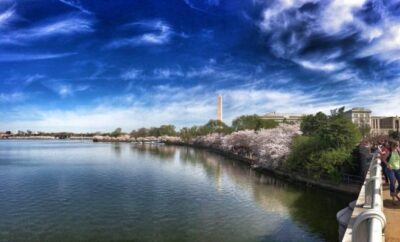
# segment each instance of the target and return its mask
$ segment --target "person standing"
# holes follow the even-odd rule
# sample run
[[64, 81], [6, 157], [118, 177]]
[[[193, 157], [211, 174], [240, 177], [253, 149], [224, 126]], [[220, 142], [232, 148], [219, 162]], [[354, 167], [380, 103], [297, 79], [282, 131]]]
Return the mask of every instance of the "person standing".
[[[389, 179], [390, 189], [390, 195], [392, 198], [394, 202], [395, 198], [397, 198], [400, 202], [400, 196], [399, 198], [398, 194], [400, 191], [400, 157], [399, 146], [398, 142], [394, 141], [390, 141], [389, 144], [390, 144], [389, 155], [388, 154], [386, 165], [387, 163], [387, 174]], [[397, 181], [397, 189], [396, 186], [396, 179]]]
[[378, 149], [381, 161], [382, 170], [386, 184], [389, 183], [389, 180], [387, 172], [387, 159], [389, 155], [390, 151], [388, 150], [390, 149], [389, 142], [385, 140], [386, 141], [380, 141], [380, 146], [379, 144]]

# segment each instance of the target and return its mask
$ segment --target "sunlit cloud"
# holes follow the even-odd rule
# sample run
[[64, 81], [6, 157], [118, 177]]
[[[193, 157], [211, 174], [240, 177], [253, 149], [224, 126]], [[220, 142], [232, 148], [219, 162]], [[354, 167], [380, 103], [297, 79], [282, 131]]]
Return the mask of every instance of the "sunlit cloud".
[[6, 11], [0, 12], [0, 29], [6, 28], [12, 20], [16, 18], [16, 16], [15, 5], [12, 5], [12, 6], [5, 10]]
[[338, 70], [343, 68], [345, 64], [341, 63], [322, 63], [314, 61], [301, 60], [297, 60], [296, 62], [305, 68], [313, 70], [324, 71], [325, 71], [329, 72]]

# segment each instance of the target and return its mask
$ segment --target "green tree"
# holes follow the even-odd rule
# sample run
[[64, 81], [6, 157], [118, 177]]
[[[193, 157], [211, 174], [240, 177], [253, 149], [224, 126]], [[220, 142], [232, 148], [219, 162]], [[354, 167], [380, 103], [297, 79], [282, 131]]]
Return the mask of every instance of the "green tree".
[[225, 133], [225, 134], [233, 132], [232, 131], [232, 129], [223, 122], [218, 120], [209, 120], [209, 122], [199, 128], [199, 134], [202, 135], [206, 135], [212, 133]]
[[[270, 129], [275, 128], [280, 124], [274, 120], [270, 120], [262, 119], [260, 118], [259, 122], [261, 123], [259, 125], [260, 129]], [[288, 123], [291, 124], [293, 123]]]
[[190, 128], [185, 127], [181, 129], [179, 133], [180, 138], [185, 142], [188, 142], [190, 139], [194, 137], [194, 134], [192, 134]]
[[273, 120], [266, 120], [255, 114], [253, 115], [243, 115], [237, 118], [232, 121], [232, 128], [234, 131], [245, 130], [258, 130], [263, 129], [274, 128], [278, 126], [277, 122]]
[[149, 136], [149, 130], [143, 127], [139, 129], [138, 129], [136, 133], [136, 137], [144, 137]]
[[175, 126], [173, 125], [161, 125], [159, 129], [159, 131], [160, 135], [175, 136], [176, 136]]
[[260, 129], [260, 119], [258, 115], [254, 114], [255, 115], [243, 115], [237, 118], [232, 121], [232, 126], [233, 130], [237, 131], [242, 130], [256, 130]]
[[112, 137], [117, 137], [121, 135], [122, 133], [122, 129], [120, 128], [116, 128], [111, 134]]
[[303, 133], [303, 135], [311, 136], [316, 134], [322, 129], [325, 127], [328, 121], [328, 116], [321, 112], [319, 112], [315, 115], [307, 115], [302, 118], [302, 121], [300, 126], [301, 130]]
[[348, 167], [352, 166], [352, 152], [361, 138], [360, 130], [349, 120], [344, 117], [343, 112], [335, 112], [334, 115], [328, 117], [322, 113], [318, 113], [315, 115], [309, 115], [303, 118], [304, 123], [302, 123], [301, 128], [303, 132], [303, 136], [296, 137], [293, 142], [291, 152], [288, 158], [287, 166], [291, 169], [305, 171], [317, 178], [322, 174], [329, 174], [332, 178], [336, 178], [340, 175], [340, 171], [346, 166]]
[[318, 130], [317, 134], [321, 143], [325, 145], [323, 147], [336, 149], [339, 148], [344, 148], [349, 150], [353, 149], [360, 140], [361, 136], [359, 129], [352, 122], [341, 115], [332, 116], [327, 120], [329, 121]]
[[153, 136], [157, 137], [160, 136], [160, 129], [156, 127], [151, 127], [149, 130], [149, 136]]

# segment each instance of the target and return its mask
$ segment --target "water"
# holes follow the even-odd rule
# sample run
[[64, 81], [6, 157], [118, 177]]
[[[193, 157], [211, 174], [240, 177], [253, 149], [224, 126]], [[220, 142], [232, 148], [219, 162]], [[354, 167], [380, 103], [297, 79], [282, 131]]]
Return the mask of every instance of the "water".
[[352, 198], [316, 189], [292, 185], [264, 174], [260, 174], [240, 163], [203, 150], [188, 149], [184, 147], [67, 141], [0, 141], [0, 241], [185, 241], [230, 241], [337, 241], [337, 225], [335, 217], [336, 212], [347, 205]]

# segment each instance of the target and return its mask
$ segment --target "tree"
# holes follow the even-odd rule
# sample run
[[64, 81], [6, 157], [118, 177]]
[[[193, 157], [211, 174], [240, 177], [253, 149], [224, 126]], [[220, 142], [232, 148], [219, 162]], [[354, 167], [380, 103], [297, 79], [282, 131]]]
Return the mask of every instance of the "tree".
[[149, 136], [149, 130], [143, 127], [139, 129], [138, 129], [135, 135], [137, 135], [134, 137], [138, 138], [136, 137], [144, 137]]
[[322, 129], [325, 127], [328, 121], [328, 116], [321, 112], [319, 112], [315, 115], [307, 115], [302, 118], [302, 122], [301, 123], [300, 128], [303, 133], [303, 135], [311, 136], [316, 134]]
[[153, 136], [158, 137], [160, 136], [160, 129], [156, 127], [151, 127], [148, 132], [149, 134], [149, 136]]
[[232, 126], [233, 130], [237, 131], [242, 130], [256, 130], [260, 129], [260, 123], [261, 125], [260, 119], [258, 115], [254, 114], [255, 115], [243, 115], [237, 118], [232, 121]]
[[318, 130], [317, 134], [321, 143], [327, 148], [331, 148], [335, 149], [340, 148], [344, 148], [348, 150], [352, 150], [355, 146], [361, 139], [361, 135], [359, 129], [352, 122], [341, 115], [336, 116], [331, 116], [326, 124]]
[[116, 128], [111, 134], [112, 137], [117, 137], [121, 135], [122, 133], [122, 129], [120, 128]]
[[223, 122], [219, 120], [209, 120], [209, 122], [199, 128], [199, 134], [201, 135], [205, 135], [213, 133], [225, 133], [225, 134], [233, 132], [232, 131], [232, 129]]
[[262, 129], [267, 129], [274, 128], [278, 126], [277, 122], [273, 120], [266, 120], [255, 114], [253, 115], [243, 115], [237, 118], [232, 121], [232, 128], [234, 131], [245, 130], [252, 130], [256, 131]]
[[352, 161], [351, 156], [352, 152], [361, 138], [360, 130], [349, 120], [344, 117], [342, 109], [335, 112], [329, 117], [320, 112], [315, 115], [309, 115], [303, 118], [303, 122], [301, 128], [303, 135], [294, 139], [291, 153], [288, 160], [288, 167], [298, 170], [307, 171], [317, 177], [324, 173], [337, 178], [344, 165], [350, 166]]
[[173, 125], [161, 125], [159, 129], [160, 136], [161, 135], [174, 136], [176, 135], [175, 126]]
[[[259, 123], [260, 121], [259, 128], [260, 129], [272, 129], [277, 127], [278, 126], [279, 126], [278, 122], [274, 121], [276, 120], [271, 120], [261, 119], [260, 117]], [[294, 124], [292, 123], [288, 122], [290, 123], [288, 124]]]

